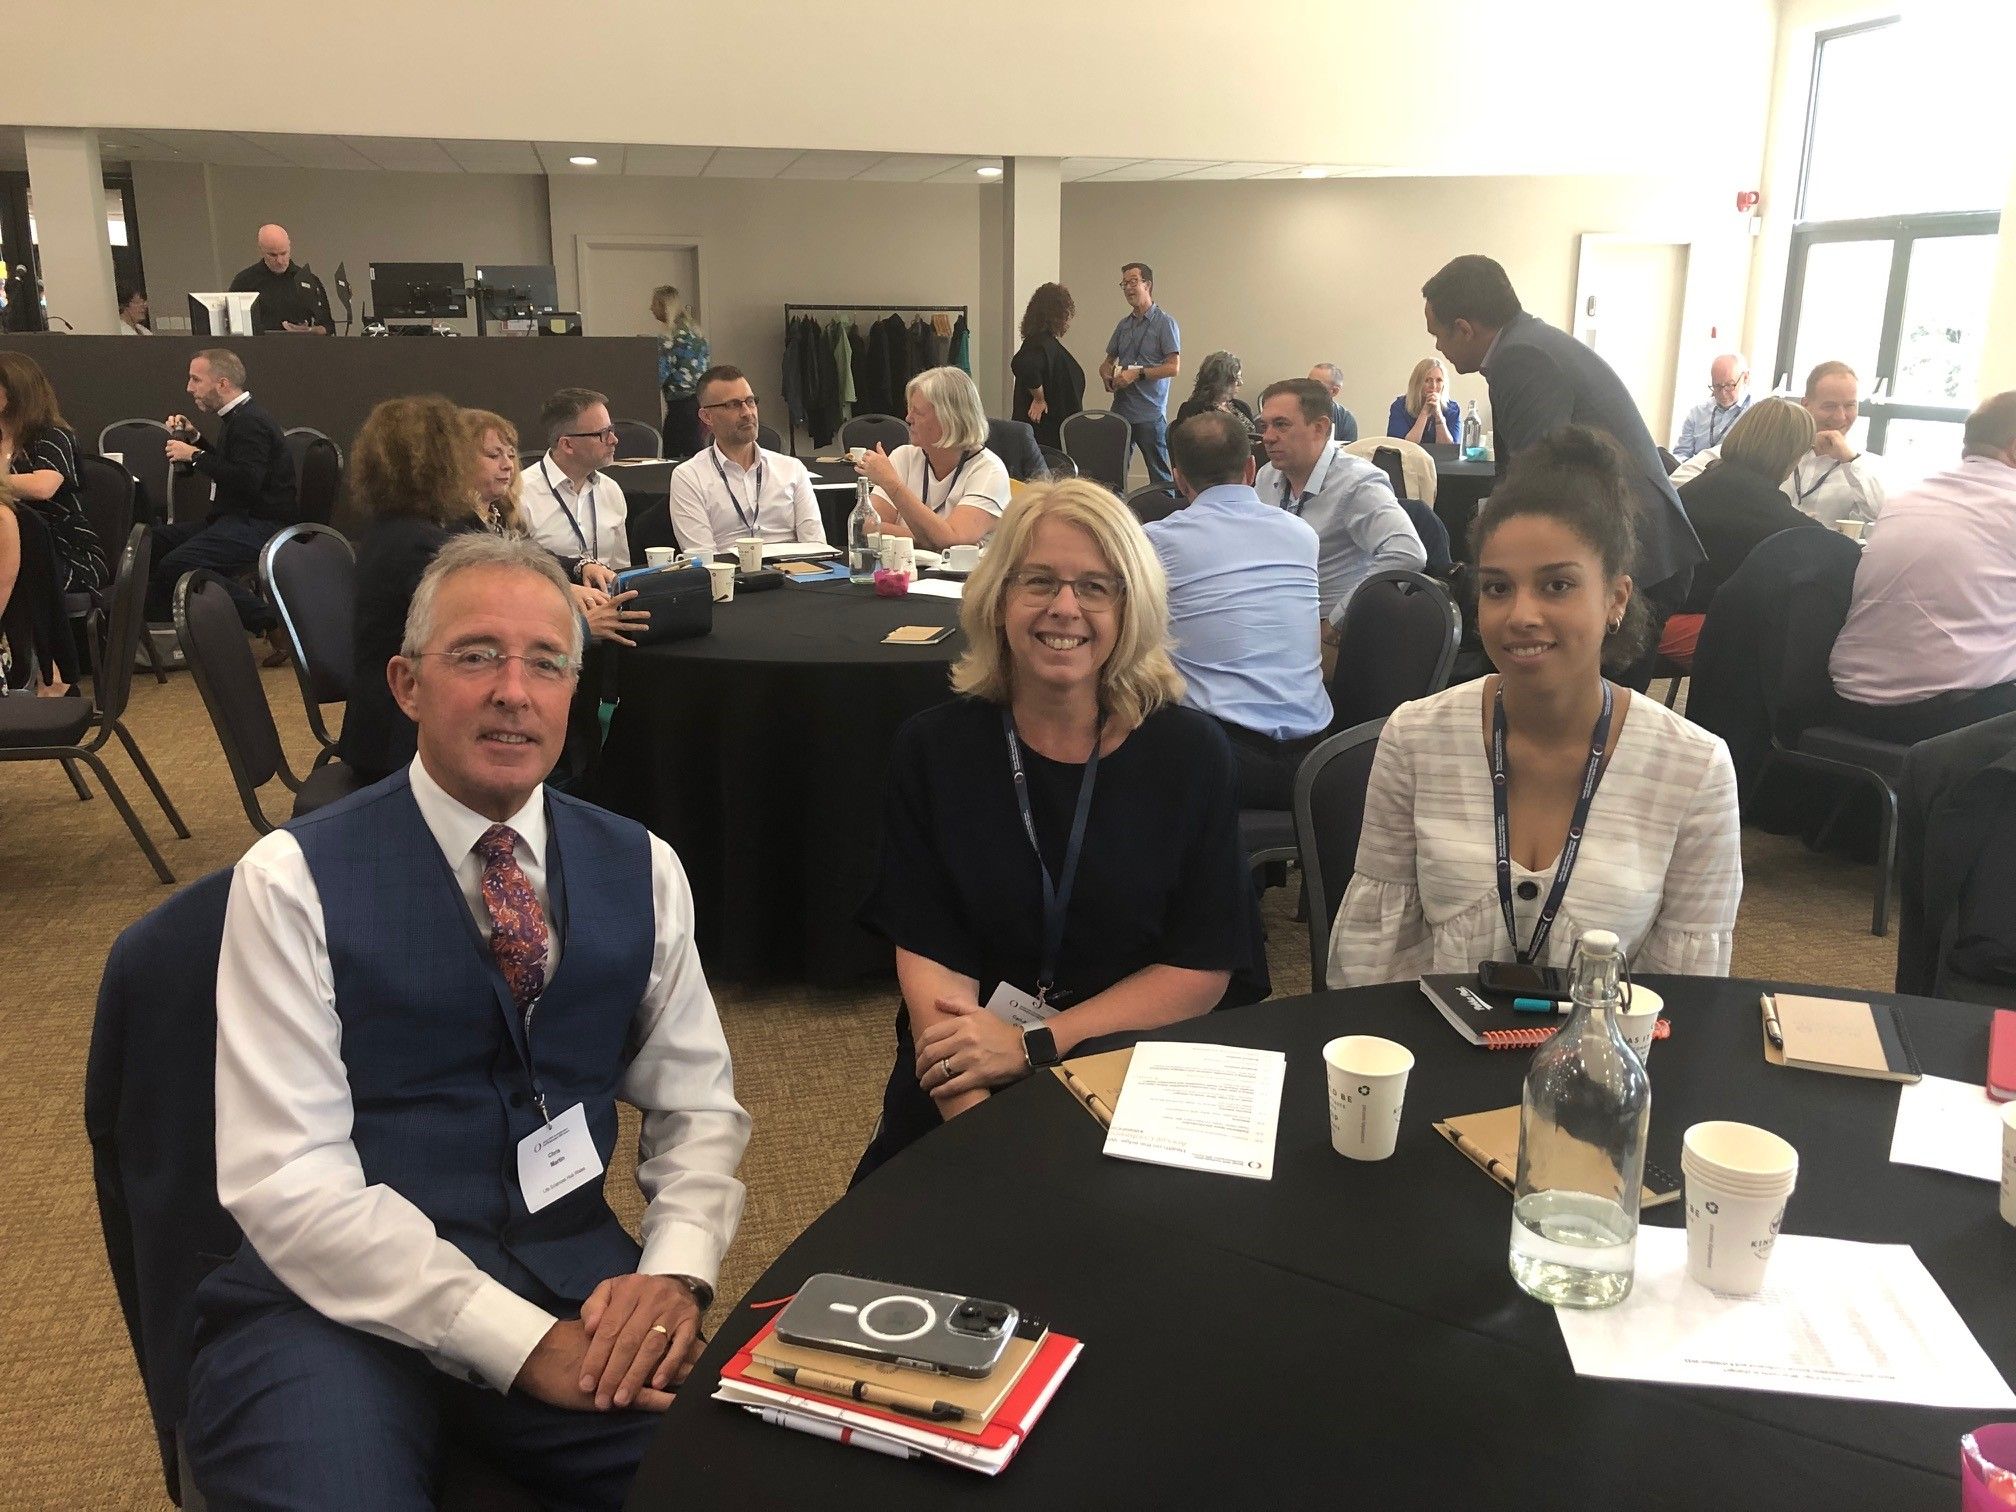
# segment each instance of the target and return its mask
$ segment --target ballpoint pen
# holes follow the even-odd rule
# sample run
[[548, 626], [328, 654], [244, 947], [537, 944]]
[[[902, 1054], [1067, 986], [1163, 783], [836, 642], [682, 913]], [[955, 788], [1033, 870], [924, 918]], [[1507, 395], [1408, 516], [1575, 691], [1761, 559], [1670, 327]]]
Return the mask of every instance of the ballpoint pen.
[[859, 1380], [825, 1374], [803, 1367], [785, 1365], [772, 1367], [772, 1372], [787, 1383], [825, 1394], [843, 1397], [933, 1421], [944, 1421], [962, 1418], [966, 1415], [964, 1409], [955, 1404], [900, 1392]]
[[1782, 1051], [1784, 1047], [1784, 1039], [1776, 1008], [1775, 998], [1771, 993], [1760, 994], [1760, 1006], [1764, 1014], [1766, 1034], [1774, 1048]]

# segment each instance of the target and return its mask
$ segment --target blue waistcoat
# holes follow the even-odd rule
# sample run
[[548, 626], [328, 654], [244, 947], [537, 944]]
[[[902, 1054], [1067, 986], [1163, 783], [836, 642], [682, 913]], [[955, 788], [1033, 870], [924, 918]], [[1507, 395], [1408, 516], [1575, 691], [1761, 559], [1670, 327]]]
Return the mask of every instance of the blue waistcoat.
[[532, 1072], [554, 1118], [580, 1102], [606, 1168], [618, 1133], [614, 1093], [630, 1058], [628, 1036], [649, 979], [656, 927], [648, 835], [641, 825], [547, 790], [549, 927], [561, 940], [559, 967], [533, 1009], [530, 1033], [415, 799], [404, 768], [378, 784], [291, 823], [320, 895], [354, 1117], [352, 1137], [367, 1182], [395, 1189], [428, 1216], [441, 1236], [492, 1278], [544, 1305], [540, 1291], [578, 1303], [602, 1280], [635, 1270], [641, 1252], [606, 1205], [601, 1181], [584, 1184], [536, 1213], [528, 1213], [516, 1172], [518, 1142], [541, 1127]]

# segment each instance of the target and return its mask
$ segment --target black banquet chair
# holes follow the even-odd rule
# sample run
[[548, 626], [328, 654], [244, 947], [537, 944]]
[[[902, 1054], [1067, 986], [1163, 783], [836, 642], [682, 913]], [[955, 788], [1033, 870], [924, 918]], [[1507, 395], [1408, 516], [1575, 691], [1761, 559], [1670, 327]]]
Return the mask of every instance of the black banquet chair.
[[1073, 459], [1081, 476], [1089, 477], [1121, 496], [1125, 495], [1132, 432], [1127, 420], [1110, 411], [1082, 411], [1066, 418], [1059, 427], [1063, 450]]
[[343, 534], [323, 524], [297, 524], [277, 533], [262, 549], [257, 563], [260, 589], [276, 611], [289, 646], [311, 731], [322, 748], [314, 764], [318, 766], [335, 757], [336, 737], [328, 728], [322, 711], [327, 704], [346, 704], [353, 674], [353, 619], [356, 578], [354, 550]]
[[1324, 991], [1329, 935], [1336, 911], [1353, 874], [1371, 769], [1385, 720], [1379, 717], [1330, 736], [1308, 753], [1298, 770], [1292, 813], [1297, 850], [1302, 864], [1311, 963], [1311, 991]]
[[205, 568], [183, 575], [173, 595], [175, 622], [180, 646], [212, 720], [246, 812], [255, 829], [264, 835], [275, 827], [260, 805], [259, 790], [276, 776], [295, 794], [292, 812], [296, 818], [364, 786], [352, 769], [337, 760], [314, 768], [305, 779], [296, 777], [287, 761], [256, 662], [229, 595], [226, 580]]
[[174, 876], [98, 753], [109, 738], [117, 737], [179, 838], [189, 838], [189, 831], [123, 722], [142, 623], [150, 554], [147, 527], [133, 526], [117, 566], [108, 606], [109, 625], [91, 704], [79, 698], [0, 698], [0, 761], [54, 760], [61, 763], [81, 801], [92, 797], [76, 767], [80, 761], [93, 771], [162, 883], [173, 884]]
[[299, 519], [310, 523], [325, 524], [332, 518], [340, 492], [343, 473], [343, 458], [340, 446], [323, 432], [306, 427], [294, 427], [285, 432], [285, 442], [295, 469]]
[[1339, 628], [1338, 653], [1329, 688], [1333, 709], [1333, 729], [1344, 729], [1389, 716], [1402, 703], [1430, 696], [1447, 686], [1461, 631], [1461, 617], [1447, 588], [1435, 579], [1411, 570], [1391, 569], [1368, 576], [1353, 593]]
[[761, 449], [782, 454], [786, 452], [782, 436], [773, 428], [766, 424], [758, 424], [757, 443]]
[[1076, 462], [1064, 451], [1038, 443], [1048, 476], [1052, 481], [1079, 476], [1079, 470]]
[[[128, 539], [135, 522], [139, 485], [129, 470], [103, 456], [78, 456], [80, 503], [94, 534], [107, 550]], [[65, 612], [71, 617], [85, 619], [94, 678], [104, 662], [103, 632], [109, 612], [112, 583], [91, 592], [65, 594]], [[143, 633], [139, 643], [159, 684], [168, 680], [152, 637]]]
[[1168, 517], [1184, 507], [1185, 501], [1174, 488], [1160, 485], [1147, 485], [1127, 495], [1125, 501], [1138, 520], [1145, 525]]
[[137, 480], [138, 490], [135, 506], [135, 519], [147, 523], [162, 523], [170, 518], [170, 466], [164, 449], [170, 436], [164, 423], [154, 419], [137, 417], [112, 422], [100, 430], [97, 449], [100, 455], [116, 454], [120, 465]]
[[856, 414], [841, 426], [838, 443], [843, 450], [858, 446], [871, 450], [879, 444], [890, 452], [909, 442], [908, 425], [902, 420], [884, 413]]
[[615, 455], [617, 459], [658, 459], [663, 457], [662, 437], [657, 427], [638, 420], [620, 418], [611, 421], [617, 435]]

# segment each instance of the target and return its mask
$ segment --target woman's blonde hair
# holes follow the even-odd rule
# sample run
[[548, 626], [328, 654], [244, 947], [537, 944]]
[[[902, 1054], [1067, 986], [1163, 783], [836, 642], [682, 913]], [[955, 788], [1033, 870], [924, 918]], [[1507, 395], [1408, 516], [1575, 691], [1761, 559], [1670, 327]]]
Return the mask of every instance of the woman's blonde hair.
[[462, 417], [467, 426], [472, 443], [480, 455], [486, 433], [495, 431], [512, 457], [512, 473], [509, 488], [497, 507], [497, 523], [506, 533], [525, 534], [519, 505], [522, 471], [519, 459], [520, 438], [515, 426], [508, 420], [495, 412], [479, 409], [463, 409]]
[[473, 480], [478, 444], [463, 421], [460, 408], [441, 395], [416, 395], [383, 400], [373, 408], [352, 443], [348, 479], [351, 496], [375, 519], [403, 516], [419, 517], [447, 527], [475, 513]]
[[1759, 473], [1775, 487], [1790, 475], [1801, 456], [1811, 449], [1817, 430], [1815, 419], [1803, 405], [1784, 397], [1770, 396], [1758, 399], [1740, 416], [1719, 447], [1721, 461], [1741, 464]]
[[1411, 416], [1418, 416], [1425, 401], [1425, 380], [1430, 371], [1442, 371], [1444, 378], [1445, 394], [1447, 385], [1447, 372], [1439, 358], [1431, 356], [1422, 359], [1415, 365], [1409, 378], [1406, 393], [1406, 412]]
[[1112, 612], [1115, 623], [1112, 649], [1099, 673], [1101, 708], [1131, 728], [1164, 704], [1180, 701], [1185, 686], [1170, 657], [1166, 576], [1156, 553], [1131, 510], [1101, 486], [1086, 479], [1072, 478], [1027, 486], [1009, 508], [966, 585], [960, 616], [969, 647], [951, 670], [954, 691], [1005, 706], [1012, 697], [1013, 658], [1006, 643], [1005, 614], [1010, 575], [1024, 564], [1039, 525], [1050, 519], [1087, 531], [1123, 587]]
[[987, 422], [980, 397], [972, 378], [960, 368], [943, 366], [926, 370], [912, 378], [905, 387], [906, 398], [920, 397], [932, 407], [941, 427], [940, 447], [964, 452], [984, 448], [988, 440]]

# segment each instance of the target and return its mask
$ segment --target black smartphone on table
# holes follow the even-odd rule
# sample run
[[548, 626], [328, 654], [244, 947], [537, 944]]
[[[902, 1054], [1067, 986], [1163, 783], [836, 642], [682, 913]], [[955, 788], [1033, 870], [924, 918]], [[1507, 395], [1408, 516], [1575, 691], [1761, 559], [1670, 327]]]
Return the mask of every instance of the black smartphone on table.
[[1478, 973], [1480, 985], [1485, 992], [1567, 1001], [1572, 996], [1568, 973], [1561, 968], [1506, 961], [1487, 961], [1480, 964]]

